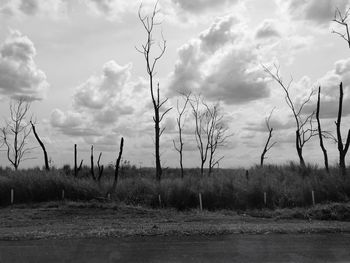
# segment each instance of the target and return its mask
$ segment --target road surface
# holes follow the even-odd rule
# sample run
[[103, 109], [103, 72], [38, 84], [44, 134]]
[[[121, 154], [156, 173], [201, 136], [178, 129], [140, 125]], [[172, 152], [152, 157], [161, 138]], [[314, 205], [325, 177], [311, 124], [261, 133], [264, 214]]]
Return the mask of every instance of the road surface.
[[208, 237], [198, 236], [177, 237], [171, 236], [135, 237], [129, 238], [97, 239], [40, 240], [18, 241], [0, 241], [0, 263], [35, 262], [35, 263], [46, 262], [82, 262], [86, 263], [99, 262], [350, 262], [350, 234], [339, 234], [290, 234], [242, 235], [212, 236]]

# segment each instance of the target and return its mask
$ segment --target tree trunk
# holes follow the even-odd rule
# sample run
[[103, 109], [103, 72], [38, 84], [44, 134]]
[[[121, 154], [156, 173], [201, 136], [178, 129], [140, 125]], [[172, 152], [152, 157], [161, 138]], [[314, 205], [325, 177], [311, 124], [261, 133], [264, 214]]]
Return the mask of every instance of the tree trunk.
[[74, 176], [77, 177], [77, 146], [78, 145], [74, 144]]
[[346, 141], [345, 146], [344, 146], [342, 141], [341, 130], [340, 131], [341, 125], [342, 110], [343, 98], [343, 88], [342, 83], [340, 83], [339, 90], [340, 95], [339, 96], [339, 102], [338, 115], [336, 123], [337, 139], [338, 143], [339, 159], [339, 164], [340, 170], [342, 175], [345, 176], [347, 175], [345, 159], [350, 143], [350, 130], [348, 130], [348, 133]]
[[184, 172], [183, 166], [183, 162], [182, 158], [183, 160], [182, 150], [180, 153], [180, 162], [181, 176], [182, 180], [184, 177]]
[[[117, 185], [118, 181], [119, 169], [121, 159], [123, 151], [124, 142], [124, 138], [122, 136], [120, 144], [120, 148], [118, 157], [116, 161], [115, 170], [115, 176], [114, 181], [112, 187], [110, 191], [111, 194], [116, 192]], [[108, 196], [108, 193], [107, 194]]]
[[93, 180], [95, 181], [96, 179], [94, 172], [94, 167], [93, 152], [93, 144], [91, 147], [91, 159], [90, 157], [91, 161], [91, 170], [90, 168], [91, 172], [91, 175]]
[[306, 166], [303, 156], [302, 151], [302, 147], [300, 145], [301, 140], [299, 130], [297, 130], [296, 133], [296, 146], [297, 152], [299, 159], [299, 163], [301, 168], [305, 168]]
[[345, 176], [347, 175], [346, 167], [345, 158], [346, 155], [344, 154], [340, 154], [339, 157], [339, 165], [341, 172], [342, 175]]
[[201, 176], [205, 175], [204, 174], [204, 167], [205, 161], [202, 160], [201, 163], [201, 169], [200, 167]]
[[160, 126], [159, 115], [159, 111], [158, 107], [155, 107], [155, 148], [156, 166], [156, 180], [159, 181], [161, 180], [162, 174], [162, 170], [160, 158]]
[[319, 85], [318, 93], [317, 108], [316, 112], [316, 116], [318, 127], [318, 131], [320, 146], [322, 150], [324, 157], [324, 161], [325, 169], [329, 174], [328, 157], [327, 151], [324, 146], [322, 133], [320, 120], [319, 116], [320, 108], [320, 98], [321, 88]]
[[260, 166], [263, 167], [264, 160], [265, 158], [265, 154], [267, 153], [268, 149], [269, 149], [273, 146], [269, 147], [269, 144], [272, 137], [273, 128], [270, 128], [269, 131], [268, 139], [267, 140], [262, 153], [260, 159]]
[[37, 139], [37, 140], [43, 151], [44, 155], [44, 158], [45, 168], [48, 172], [50, 170], [48, 160], [47, 152], [45, 146], [39, 137], [36, 131], [34, 124], [33, 124], [31, 120], [30, 122], [32, 126], [32, 129], [36, 139]]

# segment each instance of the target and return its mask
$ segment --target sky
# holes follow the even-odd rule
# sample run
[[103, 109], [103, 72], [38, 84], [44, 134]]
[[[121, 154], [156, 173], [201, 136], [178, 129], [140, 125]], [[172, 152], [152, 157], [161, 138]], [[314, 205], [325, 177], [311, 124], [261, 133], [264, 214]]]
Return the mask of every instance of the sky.
[[[312, 90], [322, 86], [321, 105], [321, 120], [323, 129], [335, 134], [335, 129], [340, 81], [344, 82], [344, 105], [342, 131], [345, 137], [350, 124], [350, 50], [346, 42], [331, 30], [342, 32], [343, 28], [332, 22], [336, 8], [343, 12], [350, 7], [349, 0], [181, 0], [160, 0], [158, 4], [157, 25], [154, 31], [153, 57], [159, 53], [158, 43], [164, 38], [167, 44], [166, 50], [156, 67], [155, 83], [159, 82], [161, 98], [169, 98], [164, 107], [173, 107], [161, 124], [165, 129], [161, 139], [161, 159], [163, 167], [179, 167], [178, 153], [174, 150], [173, 141], [178, 139], [176, 124], [176, 105], [184, 103], [178, 92], [190, 91], [194, 94], [200, 94], [209, 105], [218, 105], [229, 137], [225, 146], [217, 150], [217, 158], [224, 156], [219, 167], [247, 167], [259, 163], [261, 153], [268, 135], [265, 120], [273, 108], [270, 126], [274, 128], [272, 141], [277, 143], [267, 154], [266, 162], [280, 164], [298, 160], [294, 144], [295, 126], [290, 110], [285, 102], [283, 91], [264, 70], [262, 66], [278, 65], [282, 79], [286, 84], [292, 79], [290, 94], [296, 105], [300, 104]], [[101, 163], [107, 165], [116, 161], [121, 136], [125, 139], [123, 158], [138, 166], [155, 166], [154, 153], [154, 133], [153, 112], [144, 57], [135, 49], [145, 43], [146, 35], [138, 16], [141, 1], [127, 0], [0, 0], [0, 100], [1, 124], [3, 128], [9, 117], [9, 104], [11, 99], [24, 97], [31, 101], [31, 115], [36, 122], [36, 129], [46, 146], [52, 165], [59, 167], [65, 164], [73, 164], [74, 143], [78, 145], [78, 158], [89, 166], [90, 147], [94, 144], [95, 158], [102, 152]], [[191, 108], [185, 113], [184, 136], [184, 167], [197, 167], [201, 165], [194, 135], [194, 124]], [[318, 137], [314, 137], [304, 147], [305, 162], [322, 165], [322, 153], [318, 143]], [[42, 153], [32, 135], [28, 140], [28, 147], [33, 148], [21, 167], [31, 167], [43, 164]], [[336, 165], [338, 157], [336, 144], [327, 139], [326, 146], [331, 164]], [[145, 15], [152, 11], [156, 1], [143, 0], [141, 12]], [[305, 115], [315, 109], [316, 95], [305, 108]], [[0, 162], [3, 167], [9, 164], [2, 146]]]

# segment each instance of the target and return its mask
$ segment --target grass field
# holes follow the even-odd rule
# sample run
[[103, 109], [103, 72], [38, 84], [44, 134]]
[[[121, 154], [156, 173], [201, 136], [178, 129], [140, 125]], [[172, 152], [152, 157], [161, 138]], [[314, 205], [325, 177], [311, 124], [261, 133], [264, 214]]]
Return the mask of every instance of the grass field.
[[[130, 166], [122, 168], [116, 194], [111, 199], [130, 205], [141, 205], [151, 207], [171, 207], [181, 210], [196, 208], [199, 206], [199, 192], [202, 196], [203, 208], [208, 210], [227, 209], [239, 210], [268, 208], [273, 209], [299, 207], [307, 207], [312, 205], [312, 191], [314, 191], [315, 203], [349, 202], [350, 193], [350, 179], [340, 176], [336, 168], [331, 169], [331, 173], [327, 174], [324, 170], [310, 166], [305, 169], [301, 169], [296, 165], [292, 163], [287, 165], [279, 166], [272, 165], [263, 167], [253, 167], [248, 170], [240, 169], [223, 169], [215, 170], [212, 176], [199, 177], [199, 169], [186, 169], [184, 179], [179, 178], [180, 171], [176, 169], [168, 169], [164, 171], [164, 176], [160, 184], [154, 178], [154, 170], [150, 168], [138, 168]], [[91, 179], [88, 167], [83, 168], [78, 177], [74, 178], [71, 169], [66, 166], [62, 169], [55, 169], [49, 172], [42, 171], [38, 169], [21, 170], [16, 172], [8, 169], [0, 169], [0, 206], [9, 206], [11, 199], [11, 189], [15, 190], [14, 203], [28, 203], [61, 200], [63, 189], [65, 200], [81, 200], [85, 201], [105, 197], [106, 193], [113, 181], [113, 169], [108, 167], [100, 185]], [[264, 201], [264, 192], [266, 196], [266, 205]]]
[[313, 208], [298, 208], [277, 210], [273, 211], [265, 209], [256, 211], [252, 210], [241, 214], [231, 210], [209, 211], [201, 211], [197, 209], [182, 211], [170, 208], [160, 209], [154, 209], [137, 206], [129, 206], [112, 202], [104, 203], [91, 201], [85, 202], [60, 201], [54, 202], [27, 204], [19, 204], [12, 207], [1, 208], [0, 229], [0, 240], [49, 239], [88, 238], [94, 237], [102, 238], [165, 235], [172, 236], [240, 234], [261, 234], [282, 233], [286, 234], [295, 233], [350, 233], [350, 217], [345, 220], [319, 220], [321, 215], [326, 215], [324, 211], [333, 212], [343, 208], [350, 215], [350, 204], [317, 205]]

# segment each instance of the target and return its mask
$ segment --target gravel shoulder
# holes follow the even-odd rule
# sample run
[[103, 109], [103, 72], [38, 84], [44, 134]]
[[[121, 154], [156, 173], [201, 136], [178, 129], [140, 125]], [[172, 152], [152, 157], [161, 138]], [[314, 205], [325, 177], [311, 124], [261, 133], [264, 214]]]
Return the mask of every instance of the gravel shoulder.
[[0, 209], [0, 240], [56, 239], [79, 238], [91, 238], [147, 236], [157, 235], [162, 236], [210, 235], [239, 234], [300, 233], [334, 233], [339, 232], [350, 233], [350, 221], [331, 221], [308, 219], [296, 219], [280, 216], [282, 215], [267, 218], [262, 216], [258, 217], [225, 210], [213, 212], [193, 210], [182, 212], [171, 209], [153, 209], [129, 206], [119, 204], [91, 202], [87, 203], [63, 202], [29, 205], [20, 205]]

